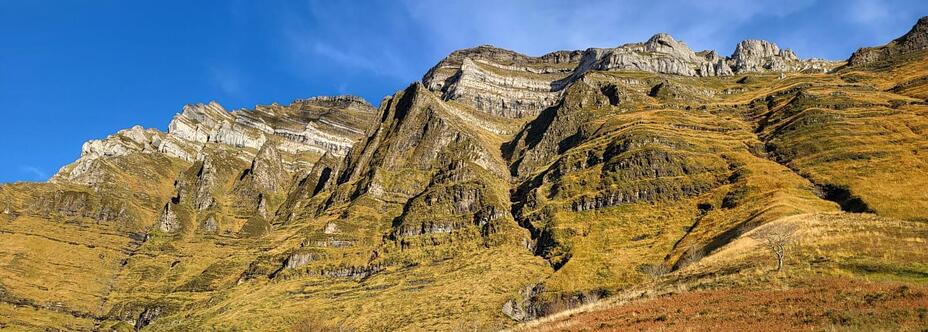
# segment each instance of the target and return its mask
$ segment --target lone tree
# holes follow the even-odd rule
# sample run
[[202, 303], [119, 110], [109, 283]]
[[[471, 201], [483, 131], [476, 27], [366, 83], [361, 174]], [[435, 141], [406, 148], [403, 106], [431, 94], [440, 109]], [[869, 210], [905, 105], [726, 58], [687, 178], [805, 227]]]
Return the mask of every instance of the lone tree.
[[798, 226], [791, 223], [780, 223], [771, 225], [757, 231], [752, 237], [762, 242], [769, 251], [773, 254], [776, 259], [777, 263], [776, 271], [781, 271], [789, 248], [795, 241], [795, 234]]

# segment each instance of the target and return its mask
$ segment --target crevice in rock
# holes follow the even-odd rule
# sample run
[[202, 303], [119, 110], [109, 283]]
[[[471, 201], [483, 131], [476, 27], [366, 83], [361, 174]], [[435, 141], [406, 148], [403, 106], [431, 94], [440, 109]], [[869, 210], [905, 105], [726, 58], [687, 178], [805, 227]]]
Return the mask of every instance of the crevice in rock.
[[607, 84], [609, 85], [601, 86], [600, 90], [607, 98], [609, 100], [609, 104], [613, 106], [618, 106], [621, 101], [620, 94], [619, 90], [617, 86], [613, 84]]
[[578, 292], [567, 294], [562, 294], [552, 298], [542, 298], [540, 295], [545, 291], [545, 287], [543, 283], [526, 286], [519, 294], [520, 299], [511, 299], [503, 304], [501, 311], [507, 316], [514, 320], [522, 322], [529, 321], [542, 317], [585, 305], [591, 303], [595, 302], [613, 295], [609, 290], [601, 289], [595, 289], [583, 292]]
[[[510, 163], [510, 170], [513, 175], [517, 175], [521, 154], [516, 150], [527, 151], [533, 149], [541, 140], [548, 129], [554, 121], [556, 117], [559, 105], [555, 105], [542, 110], [535, 119], [526, 124], [525, 128], [509, 142], [504, 143], [502, 149], [504, 158]], [[525, 147], [519, 147], [520, 138], [524, 138]]]
[[139, 331], [143, 328], [151, 323], [156, 318], [161, 315], [161, 309], [156, 307], [154, 308], [146, 308], [141, 312], [136, 320], [134, 327], [134, 331]]
[[310, 197], [314, 197], [315, 196], [324, 189], [326, 184], [327, 184], [332, 172], [332, 169], [326, 166], [322, 171], [319, 179], [314, 188]]
[[658, 84], [654, 86], [649, 90], [648, 95], [648, 96], [653, 97], [657, 97], [665, 86], [665, 84], [663, 83], [658, 83]]
[[816, 187], [818, 189], [821, 198], [837, 203], [843, 211], [855, 213], [870, 213], [874, 212], [861, 198], [853, 194], [847, 186], [831, 184], [817, 184]]
[[252, 162], [252, 166], [249, 168], [244, 170], [240, 176], [238, 180], [240, 181], [244, 180], [247, 176], [251, 174], [254, 168], [254, 162]]

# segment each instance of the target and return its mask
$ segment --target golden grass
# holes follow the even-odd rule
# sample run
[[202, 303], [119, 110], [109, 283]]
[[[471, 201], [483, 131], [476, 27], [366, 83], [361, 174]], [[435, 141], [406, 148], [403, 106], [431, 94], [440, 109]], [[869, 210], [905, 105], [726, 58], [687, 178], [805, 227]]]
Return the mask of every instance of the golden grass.
[[[536, 330], [540, 331], [598, 329], [658, 329], [686, 326], [737, 330], [750, 325], [765, 330], [808, 328], [850, 328], [854, 329], [909, 328], [927, 323], [928, 318], [918, 310], [928, 302], [928, 264], [928, 253], [923, 250], [928, 237], [928, 227], [924, 223], [900, 220], [872, 215], [836, 212], [796, 215], [782, 218], [744, 235], [699, 262], [654, 281], [631, 288], [612, 298], [572, 309], [517, 326], [513, 330]], [[753, 233], [785, 223], [797, 225], [796, 245], [789, 249], [786, 269], [778, 274], [774, 269], [775, 262], [764, 246], [752, 237]]]
[[[534, 191], [534, 205], [516, 216], [508, 215], [513, 184], [502, 147], [526, 122], [489, 116], [456, 102], [445, 102], [418, 86], [396, 95], [397, 101], [412, 92], [414, 110], [388, 109], [386, 124], [368, 142], [369, 150], [353, 150], [352, 160], [359, 163], [357, 174], [339, 187], [300, 204], [292, 220], [277, 220], [267, 232], [241, 232], [254, 214], [231, 193], [249, 162], [236, 153], [207, 145], [218, 171], [214, 208], [196, 213], [185, 196], [176, 209], [188, 217], [180, 234], [165, 234], [151, 229], [165, 203], [175, 194], [174, 180], [192, 184], [196, 171], [192, 164], [143, 154], [105, 160], [108, 180], [98, 188], [60, 184], [21, 184], [0, 186], [0, 209], [11, 209], [0, 218], [0, 327], [19, 329], [127, 329], [145, 308], [162, 310], [148, 330], [274, 330], [293, 326], [295, 330], [495, 330], [516, 324], [501, 311], [508, 300], [522, 301], [526, 289], [543, 284], [544, 291], [531, 300], [562, 310], [603, 294], [617, 297], [567, 311], [520, 327], [545, 329], [674, 328], [689, 323], [705, 326], [731, 318], [735, 325], [759, 318], [768, 328], [832, 328], [824, 313], [800, 306], [790, 314], [812, 313], [809, 325], [778, 325], [753, 311], [737, 318], [715, 309], [705, 312], [653, 310], [647, 306], [685, 310], [668, 302], [679, 300], [697, 307], [716, 300], [725, 311], [739, 312], [739, 290], [758, 297], [823, 301], [807, 289], [843, 285], [863, 289], [849, 295], [852, 302], [890, 293], [898, 285], [922, 286], [928, 279], [925, 220], [928, 201], [928, 107], [924, 106], [926, 62], [922, 59], [877, 72], [853, 70], [832, 74], [755, 75], [739, 84], [740, 77], [696, 78], [633, 72], [590, 73], [582, 95], [570, 96], [584, 119], [567, 137], [581, 137], [575, 142], [553, 142], [551, 155], [527, 173], [543, 177]], [[442, 211], [455, 202], [446, 196], [427, 204], [412, 198], [445, 188], [451, 184], [482, 190], [482, 204], [500, 211], [493, 234], [482, 234], [468, 214], [455, 215]], [[773, 259], [751, 236], [756, 229], [779, 223], [801, 224], [800, 241], [788, 259], [786, 273], [772, 274]], [[127, 206], [128, 220], [104, 221], [64, 211], [42, 213], [42, 198], [89, 197], [88, 207]], [[467, 226], [452, 233], [419, 235], [402, 244], [391, 235], [397, 225], [457, 219]], [[819, 197], [821, 185], [842, 186], [879, 215], [839, 213], [839, 205]], [[571, 209], [575, 202], [618, 191], [641, 194], [642, 199], [580, 212]], [[557, 240], [541, 258], [533, 254], [517, 217]], [[907, 328], [915, 315], [891, 322], [881, 308], [874, 322], [835, 315], [851, 323], [850, 328]], [[593, 103], [602, 84], [617, 84], [623, 99], [619, 106]], [[373, 275], [352, 278], [325, 276], [328, 270], [373, 267], [383, 268]], [[195, 233], [196, 224], [210, 212], [221, 220], [219, 234]], [[295, 269], [280, 270], [291, 254], [311, 252], [321, 257]], [[626, 317], [643, 312], [640, 322], [624, 320], [617, 325], [591, 325], [582, 317]], [[446, 161], [459, 161], [452, 174], [467, 180], [430, 183], [448, 170]], [[288, 187], [268, 194], [269, 211], [283, 203]], [[657, 83], [668, 83], [669, 94], [652, 97], [647, 93]], [[130, 232], [151, 236], [141, 247], [130, 240]], [[289, 162], [316, 162], [318, 155], [295, 157]], [[887, 303], [906, 306], [923, 303], [890, 299]], [[323, 231], [330, 222], [339, 227], [333, 235]], [[454, 132], [455, 144], [438, 143]], [[327, 246], [334, 240], [345, 241], [348, 246]], [[507, 75], [508, 69], [488, 68]]]

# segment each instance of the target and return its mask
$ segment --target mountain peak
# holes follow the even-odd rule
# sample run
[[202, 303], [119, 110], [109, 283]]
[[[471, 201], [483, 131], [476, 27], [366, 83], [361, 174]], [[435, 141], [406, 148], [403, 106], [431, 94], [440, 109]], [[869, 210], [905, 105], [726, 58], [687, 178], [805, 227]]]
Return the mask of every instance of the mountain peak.
[[928, 15], [919, 19], [916, 23], [907, 33], [883, 46], [875, 47], [866, 47], [858, 49], [848, 60], [849, 65], [854, 66], [874, 64], [891, 60], [896, 57], [928, 49]]
[[645, 42], [645, 49], [650, 52], [656, 52], [669, 54], [681, 57], [688, 58], [695, 56], [694, 52], [684, 43], [681, 41], [676, 40], [670, 35], [666, 33], [657, 33]]
[[731, 57], [734, 58], [761, 57], [766, 57], [778, 55], [780, 54], [780, 49], [776, 44], [765, 40], [753, 39], [747, 39], [749, 40], [744, 40], [738, 43], [734, 52]]
[[917, 21], [915, 26], [913, 27], [912, 31], [921, 31], [923, 32], [928, 31], [928, 16], [923, 16]]
[[647, 40], [644, 44], [651, 46], [655, 46], [659, 45], [670, 46], [677, 44], [677, 42], [670, 34], [661, 32], [654, 35]]

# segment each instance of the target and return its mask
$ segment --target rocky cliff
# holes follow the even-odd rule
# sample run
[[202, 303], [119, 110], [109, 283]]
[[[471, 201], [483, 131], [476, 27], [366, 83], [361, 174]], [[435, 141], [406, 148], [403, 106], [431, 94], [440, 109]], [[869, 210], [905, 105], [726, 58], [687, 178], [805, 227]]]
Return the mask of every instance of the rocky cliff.
[[867, 47], [859, 49], [851, 55], [847, 63], [853, 66], [870, 65], [887, 61], [928, 49], [928, 17], [922, 17], [909, 32], [885, 45], [877, 47]]
[[170, 122], [167, 133], [136, 126], [119, 132], [102, 140], [93, 140], [83, 144], [80, 160], [63, 168], [50, 181], [92, 184], [103, 181], [102, 174], [94, 173], [95, 161], [138, 153], [159, 154], [189, 162], [200, 160], [205, 146], [210, 144], [234, 151], [242, 161], [251, 161], [266, 143], [288, 155], [283, 161], [289, 172], [312, 167], [313, 160], [326, 153], [343, 157], [375, 119], [376, 110], [364, 100], [354, 96], [318, 97], [300, 100], [286, 106], [276, 104], [257, 107], [253, 110], [227, 111], [217, 103], [188, 105]]
[[[824, 275], [892, 276], [905, 281], [926, 275], [924, 251], [914, 249], [925, 242], [928, 176], [928, 109], [926, 105], [925, 54], [919, 47], [877, 53], [896, 62], [892, 68], [863, 66], [853, 56], [849, 64], [802, 58], [767, 41], [745, 40], [727, 58], [712, 51], [696, 52], [664, 33], [645, 41], [612, 48], [555, 52], [535, 57], [487, 46], [453, 52], [430, 70], [423, 79], [384, 99], [377, 109], [357, 97], [319, 97], [228, 112], [217, 103], [189, 105], [170, 122], [167, 132], [136, 127], [84, 144], [80, 158], [48, 182], [0, 185], [0, 328], [82, 330], [252, 330], [348, 328], [362, 330], [494, 330], [627, 291], [652, 287], [762, 287]], [[800, 250], [796, 279], [771, 277], [760, 268], [765, 258], [750, 237], [757, 228], [795, 220], [814, 220], [822, 242]], [[860, 239], [834, 236], [880, 232], [880, 243], [851, 255], [836, 249]], [[874, 213], [894, 227], [870, 231]], [[899, 267], [902, 257], [876, 249], [887, 247], [903, 253], [913, 263]], [[889, 45], [908, 45], [918, 37], [904, 37]]]
[[441, 92], [443, 99], [461, 102], [492, 115], [513, 118], [535, 117], [542, 109], [551, 106], [558, 101], [564, 89], [590, 71], [633, 71], [701, 77], [706, 76], [731, 76], [744, 73], [775, 72], [826, 72], [836, 67], [841, 63], [817, 59], [800, 60], [790, 49], [780, 49], [776, 44], [761, 40], [746, 40], [739, 43], [734, 53], [728, 57], [720, 56], [714, 51], [693, 52], [685, 43], [676, 40], [668, 34], [661, 33], [653, 36], [647, 42], [627, 44], [615, 48], [599, 49], [593, 48], [582, 51], [559, 51], [536, 57], [527, 56], [487, 45], [454, 52], [431, 69], [422, 80], [431, 91]]

